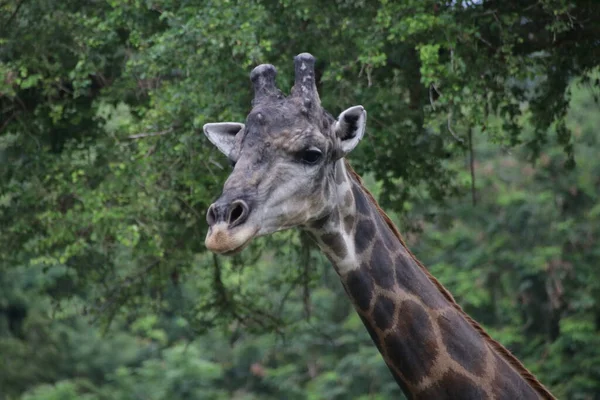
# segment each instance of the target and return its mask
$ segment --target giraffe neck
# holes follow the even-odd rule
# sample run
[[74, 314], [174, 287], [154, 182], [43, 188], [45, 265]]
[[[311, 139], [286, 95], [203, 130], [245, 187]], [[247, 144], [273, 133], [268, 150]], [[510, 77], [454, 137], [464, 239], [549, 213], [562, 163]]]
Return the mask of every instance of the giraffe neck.
[[341, 160], [335, 165], [335, 183], [339, 201], [337, 207], [328, 215], [307, 228], [334, 266], [360, 317], [398, 384], [409, 398], [516, 399], [554, 398], [506, 349], [486, 335], [481, 327], [463, 312], [451, 296], [420, 264], [411, 254], [363, 185], [349, 166]]

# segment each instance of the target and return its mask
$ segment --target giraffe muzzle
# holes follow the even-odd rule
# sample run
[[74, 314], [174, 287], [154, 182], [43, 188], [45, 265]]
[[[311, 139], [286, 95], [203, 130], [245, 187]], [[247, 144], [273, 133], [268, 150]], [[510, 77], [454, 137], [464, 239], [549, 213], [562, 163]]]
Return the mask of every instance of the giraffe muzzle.
[[250, 213], [249, 205], [244, 201], [240, 199], [231, 202], [219, 200], [211, 205], [208, 210], [206, 218], [209, 225], [209, 229], [205, 242], [208, 249], [213, 252], [224, 255], [231, 255], [236, 254], [243, 250], [255, 235], [259, 229], [245, 224]]

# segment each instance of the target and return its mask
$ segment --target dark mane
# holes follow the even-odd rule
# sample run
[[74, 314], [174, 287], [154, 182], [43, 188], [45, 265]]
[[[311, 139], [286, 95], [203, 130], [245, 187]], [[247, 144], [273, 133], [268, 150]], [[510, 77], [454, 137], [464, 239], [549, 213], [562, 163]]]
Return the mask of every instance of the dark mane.
[[380, 207], [372, 195], [363, 184], [362, 179], [353, 169], [345, 159], [345, 166], [351, 176], [356, 182], [367, 196], [370, 201], [376, 208], [389, 227], [405, 249], [415, 262], [423, 271], [440, 292], [471, 325], [510, 366], [525, 379], [536, 392], [545, 399], [556, 399], [519, 360], [507, 349], [501, 344], [495, 340], [484, 330], [482, 326], [468, 315], [455, 300], [452, 295], [428, 270], [412, 253], [406, 245], [398, 229], [384, 211]]

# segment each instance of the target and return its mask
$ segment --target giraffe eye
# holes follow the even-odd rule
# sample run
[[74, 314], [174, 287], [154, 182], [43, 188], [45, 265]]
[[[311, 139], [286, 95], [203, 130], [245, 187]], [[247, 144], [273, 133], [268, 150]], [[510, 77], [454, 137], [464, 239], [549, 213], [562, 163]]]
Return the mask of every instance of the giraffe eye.
[[299, 157], [302, 162], [306, 164], [312, 165], [317, 163], [321, 158], [322, 154], [321, 151], [315, 148], [311, 148], [304, 150], [299, 153]]

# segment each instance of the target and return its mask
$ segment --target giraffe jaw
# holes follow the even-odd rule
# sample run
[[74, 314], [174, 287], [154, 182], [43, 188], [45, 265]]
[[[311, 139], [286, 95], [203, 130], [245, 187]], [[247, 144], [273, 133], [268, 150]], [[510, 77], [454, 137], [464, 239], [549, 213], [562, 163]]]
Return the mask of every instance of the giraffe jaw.
[[242, 226], [231, 229], [229, 228], [227, 223], [219, 223], [210, 227], [205, 240], [205, 244], [208, 249], [213, 252], [222, 255], [229, 256], [240, 253], [251, 241], [255, 236], [259, 229], [249, 226]]

